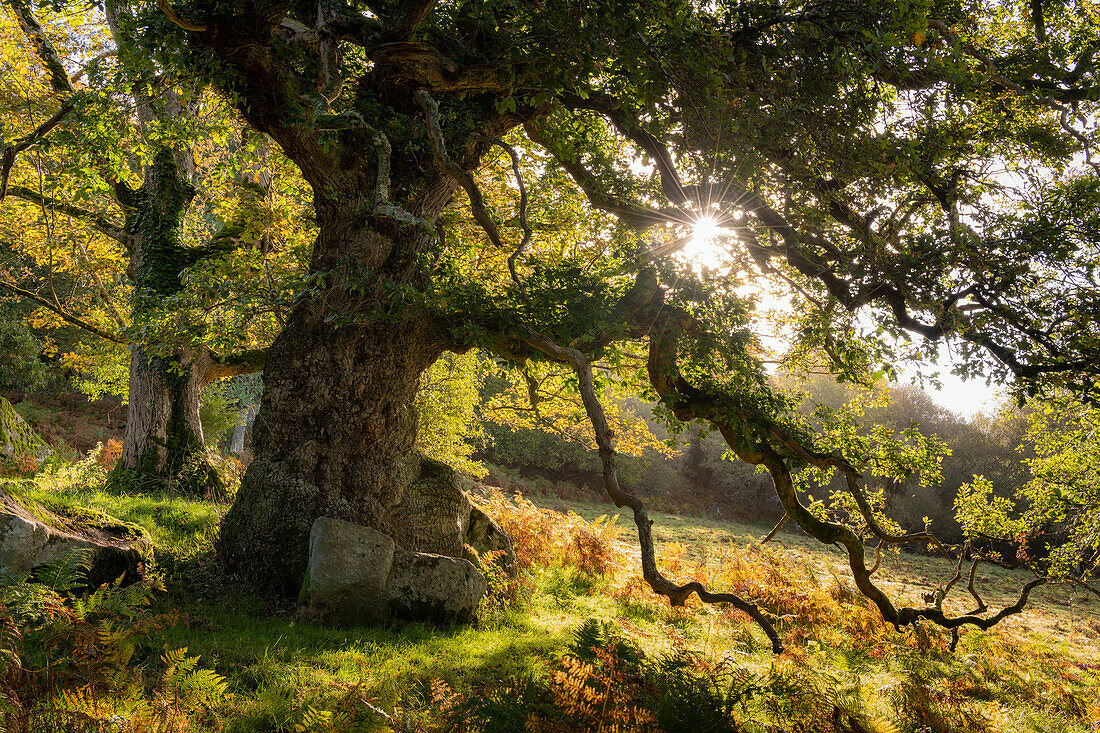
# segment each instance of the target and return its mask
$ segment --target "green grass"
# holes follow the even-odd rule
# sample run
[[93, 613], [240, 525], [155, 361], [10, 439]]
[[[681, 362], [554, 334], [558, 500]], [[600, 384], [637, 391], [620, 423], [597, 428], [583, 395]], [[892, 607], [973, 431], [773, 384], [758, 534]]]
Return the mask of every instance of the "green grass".
[[[395, 726], [375, 706], [411, 730], [437, 727], [440, 688], [460, 696], [524, 677], [545, 678], [576, 629], [588, 618], [607, 619], [653, 657], [688, 650], [708, 665], [734, 664], [759, 676], [775, 672], [777, 663], [820, 676], [839, 690], [846, 685], [887, 729], [922, 731], [913, 690], [944, 689], [949, 710], [973, 710], [994, 730], [1091, 730], [1091, 716], [1100, 717], [1100, 708], [1074, 717], [1065, 705], [1044, 702], [1046, 692], [1082, 699], [1100, 698], [1100, 604], [1061, 589], [1045, 592], [1031, 609], [990, 632], [965, 631], [957, 655], [942, 652], [943, 635], [927, 630], [893, 632], [872, 643], [849, 643], [835, 634], [798, 635], [799, 619], [788, 619], [782, 626], [795, 642], [778, 662], [760, 632], [736, 613], [695, 603], [686, 609], [672, 609], [644, 589], [627, 590], [629, 576], [638, 572], [633, 527], [623, 526], [621, 567], [610, 577], [589, 577], [562, 563], [538, 567], [530, 574], [530, 598], [518, 607], [483, 619], [478, 625], [444, 629], [418, 624], [338, 628], [302, 615], [284, 601], [252, 595], [222, 573], [214, 552], [217, 527], [226, 507], [170, 497], [120, 495], [103, 490], [93, 470], [84, 476], [4, 483], [0, 486], [55, 507], [90, 507], [144, 527], [158, 546], [157, 559], [169, 587], [156, 610], [180, 616], [149, 639], [150, 649], [186, 648], [229, 681], [229, 694], [204, 716], [192, 717], [189, 730], [278, 731], [309, 730], [390, 730]], [[769, 527], [657, 514], [654, 530], [663, 555], [681, 573], [718, 571], [723, 546], [744, 546], [768, 533]], [[786, 530], [768, 545], [763, 557], [808, 565], [824, 585], [847, 577], [841, 553]], [[931, 557], [900, 555], [880, 571], [888, 590], [911, 600], [954, 569]], [[984, 573], [990, 600], [1004, 600], [1015, 575], [998, 570]], [[568, 508], [589, 519], [612, 512], [606, 506], [568, 503]]]

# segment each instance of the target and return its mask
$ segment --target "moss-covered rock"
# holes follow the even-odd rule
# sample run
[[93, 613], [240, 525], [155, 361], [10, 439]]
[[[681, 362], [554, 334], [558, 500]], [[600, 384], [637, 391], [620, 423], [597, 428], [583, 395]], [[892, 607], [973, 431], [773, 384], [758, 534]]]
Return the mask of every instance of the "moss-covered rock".
[[146, 532], [140, 527], [93, 510], [78, 510], [66, 509], [63, 515], [36, 502], [0, 491], [0, 569], [18, 575], [32, 574], [38, 568], [55, 563], [76, 550], [91, 551], [90, 566], [87, 578], [90, 586], [95, 586], [125, 575], [131, 580], [141, 577], [152, 557], [152, 544]]
[[52, 453], [52, 449], [37, 434], [16, 411], [8, 400], [0, 395], [0, 473], [34, 473]]

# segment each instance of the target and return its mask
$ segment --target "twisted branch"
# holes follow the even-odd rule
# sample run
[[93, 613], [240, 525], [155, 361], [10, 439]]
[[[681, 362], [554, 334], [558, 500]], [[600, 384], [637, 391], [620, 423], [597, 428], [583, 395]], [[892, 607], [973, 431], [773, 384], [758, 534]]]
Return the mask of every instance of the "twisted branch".
[[[923, 618], [949, 630], [970, 624], [985, 631], [1008, 616], [1022, 611], [1032, 590], [1048, 581], [1039, 576], [1024, 585], [1016, 601], [990, 616], [981, 616], [986, 609], [973, 587], [976, 565], [972, 567], [970, 589], [980, 605], [977, 610], [958, 616], [949, 616], [942, 610], [942, 599], [933, 606], [896, 608], [890, 598], [870, 579], [879, 562], [871, 570], [866, 567], [864, 543], [856, 533], [845, 525], [820, 518], [811, 513], [798, 497], [787, 461], [779, 451], [777, 445], [807, 460], [836, 465], [834, 461], [801, 446], [798, 440], [755, 414], [744, 414], [731, 411], [684, 380], [677, 365], [677, 346], [683, 315], [667, 314], [656, 323], [650, 336], [649, 378], [662, 401], [669, 406], [679, 420], [703, 419], [715, 426], [738, 457], [747, 463], [764, 466], [771, 476], [777, 495], [789, 516], [806, 532], [825, 544], [838, 544], [846, 551], [857, 588], [876, 605], [885, 620], [899, 629]], [[883, 541], [929, 541], [929, 533], [894, 536], [879, 530], [874, 532]], [[748, 433], [739, 425], [755, 423], [756, 427]], [[870, 513], [861, 505], [861, 512], [866, 519]], [[857, 503], [863, 494], [856, 490]], [[850, 479], [857, 474], [847, 473]]]
[[782, 641], [771, 623], [756, 605], [732, 593], [716, 593], [708, 591], [701, 583], [693, 581], [682, 585], [677, 585], [665, 577], [657, 567], [652, 534], [652, 521], [648, 516], [644, 503], [636, 497], [622, 489], [617, 476], [614, 436], [595, 390], [591, 360], [579, 350], [558, 345], [548, 337], [528, 329], [526, 341], [533, 348], [552, 360], [570, 366], [576, 374], [584, 407], [594, 430], [603, 468], [603, 482], [606, 493], [618, 507], [631, 509], [638, 532], [644, 578], [655, 592], [668, 598], [672, 606], [682, 606], [694, 592], [704, 603], [728, 603], [751, 617], [761, 628], [771, 641], [774, 653], [783, 652]]
[[482, 135], [478, 136], [502, 148], [509, 156], [513, 172], [516, 179], [520, 197], [518, 216], [519, 222], [523, 232], [523, 237], [520, 243], [507, 260], [509, 271], [512, 279], [521, 293], [525, 294], [525, 288], [519, 278], [515, 264], [517, 259], [529, 244], [532, 238], [533, 232], [527, 221], [528, 198], [526, 188], [520, 167], [518, 154], [512, 146], [497, 138]]
[[424, 111], [426, 129], [437, 167], [445, 174], [451, 177], [461, 185], [469, 197], [473, 217], [485, 232], [494, 246], [503, 249], [504, 245], [497, 228], [488, 213], [482, 193], [471, 175], [448, 154], [441, 127], [438, 105], [432, 97], [424, 90], [417, 90], [415, 97]]

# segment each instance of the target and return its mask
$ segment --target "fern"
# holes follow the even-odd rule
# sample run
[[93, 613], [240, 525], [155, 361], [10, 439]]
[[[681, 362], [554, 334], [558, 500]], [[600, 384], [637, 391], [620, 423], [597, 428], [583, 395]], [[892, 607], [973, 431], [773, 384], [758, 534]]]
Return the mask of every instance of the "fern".
[[88, 573], [95, 557], [95, 550], [88, 548], [78, 548], [67, 553], [54, 563], [39, 569], [36, 573], [36, 579], [38, 583], [46, 586], [58, 594], [66, 594], [87, 586]]
[[606, 645], [609, 640], [606, 625], [595, 618], [587, 618], [575, 631], [571, 642], [568, 646], [568, 651], [577, 658], [584, 661], [590, 661], [595, 658], [594, 650]]
[[162, 686], [171, 704], [174, 709], [190, 710], [200, 707], [210, 707], [221, 701], [227, 692], [228, 684], [225, 678], [211, 670], [198, 668], [200, 656], [188, 656], [186, 647], [165, 652], [161, 659], [167, 666], [162, 678]]

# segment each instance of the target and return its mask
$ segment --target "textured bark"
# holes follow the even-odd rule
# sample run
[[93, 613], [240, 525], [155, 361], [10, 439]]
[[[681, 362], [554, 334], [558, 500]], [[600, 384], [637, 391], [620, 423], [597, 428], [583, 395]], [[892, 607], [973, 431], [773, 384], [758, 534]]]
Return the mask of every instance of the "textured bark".
[[216, 493], [225, 488], [215, 471], [210, 467], [201, 465], [204, 442], [199, 410], [208, 357], [202, 353], [197, 359], [189, 354], [167, 359], [152, 357], [136, 344], [131, 349], [127, 419], [118, 479], [125, 475], [127, 486], [139, 489], [157, 489], [179, 481], [184, 473], [188, 485], [176, 487], [188, 494]]
[[[203, 437], [199, 413], [200, 397], [212, 359], [203, 349], [183, 350], [168, 356], [153, 355], [136, 343], [131, 348], [128, 409], [123, 454], [113, 479], [135, 490], [154, 490], [171, 485], [187, 494], [219, 493], [225, 487], [212, 467], [202, 465]], [[117, 181], [115, 194], [126, 212], [125, 229], [130, 245], [128, 273], [135, 287], [134, 322], [155, 309], [161, 299], [177, 293], [181, 287], [180, 273], [189, 265], [189, 255], [181, 240], [182, 219], [195, 193], [181, 170], [191, 165], [189, 157], [182, 161], [170, 150], [164, 147], [146, 170], [143, 185], [136, 191]]]
[[[395, 287], [408, 284], [408, 269], [404, 278], [386, 274], [392, 253], [416, 249], [424, 234], [403, 229], [401, 244], [367, 226], [355, 226], [346, 215], [323, 222], [312, 266], [328, 273], [325, 291], [299, 302], [288, 323], [270, 349], [260, 410], [253, 426], [254, 459], [222, 527], [222, 551], [230, 567], [256, 583], [290, 595], [297, 592], [306, 568], [309, 531], [316, 517], [327, 516], [369, 526], [387, 533], [404, 549], [460, 556], [470, 509], [449, 468], [414, 453], [417, 423], [414, 403], [420, 375], [447, 347], [436, 324], [423, 312], [393, 295]], [[353, 278], [364, 270], [372, 273], [366, 284]]]

